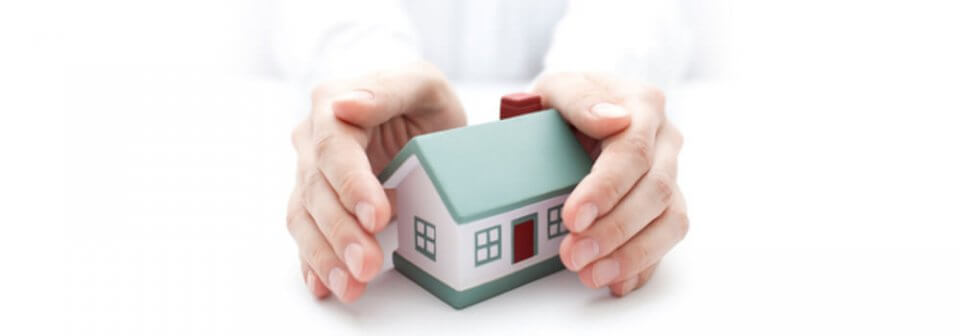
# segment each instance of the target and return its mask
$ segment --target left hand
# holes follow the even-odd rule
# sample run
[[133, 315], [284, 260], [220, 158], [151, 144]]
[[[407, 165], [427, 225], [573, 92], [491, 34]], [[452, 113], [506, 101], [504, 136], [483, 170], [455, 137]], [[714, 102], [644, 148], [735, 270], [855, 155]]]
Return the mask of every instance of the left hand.
[[555, 108], [575, 127], [588, 136], [599, 141], [599, 154], [591, 153], [596, 159], [591, 171], [568, 197], [562, 211], [562, 220], [571, 233], [562, 241], [560, 248], [561, 259], [567, 268], [578, 273], [581, 281], [590, 288], [609, 287], [613, 295], [622, 296], [643, 285], [651, 276], [662, 257], [686, 235], [688, 223], [685, 201], [676, 184], [678, 156], [683, 140], [679, 131], [666, 120], [664, 112], [665, 97], [660, 90], [598, 74], [570, 73], [551, 73], [537, 79], [534, 91], [542, 96], [544, 107]]

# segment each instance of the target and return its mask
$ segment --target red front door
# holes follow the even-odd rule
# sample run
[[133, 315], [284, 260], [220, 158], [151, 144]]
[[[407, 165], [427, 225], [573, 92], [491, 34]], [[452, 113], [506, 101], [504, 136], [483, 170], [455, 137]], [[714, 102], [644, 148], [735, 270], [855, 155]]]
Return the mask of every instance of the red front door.
[[532, 218], [513, 225], [513, 263], [517, 263], [531, 257], [535, 254], [535, 222]]

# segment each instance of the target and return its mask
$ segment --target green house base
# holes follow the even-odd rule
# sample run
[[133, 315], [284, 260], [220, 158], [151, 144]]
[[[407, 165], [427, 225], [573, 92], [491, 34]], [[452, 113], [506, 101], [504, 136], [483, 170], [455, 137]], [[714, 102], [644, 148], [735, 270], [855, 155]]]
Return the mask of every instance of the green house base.
[[558, 255], [502, 277], [463, 291], [457, 291], [438, 279], [427, 273], [395, 252], [393, 252], [393, 261], [395, 269], [440, 299], [456, 309], [461, 309], [523, 285], [563, 269], [565, 269]]

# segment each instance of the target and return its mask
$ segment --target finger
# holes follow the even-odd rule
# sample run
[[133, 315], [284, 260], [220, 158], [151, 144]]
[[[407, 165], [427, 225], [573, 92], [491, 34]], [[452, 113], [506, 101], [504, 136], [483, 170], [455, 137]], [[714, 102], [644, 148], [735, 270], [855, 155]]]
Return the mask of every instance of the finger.
[[635, 276], [633, 276], [623, 281], [612, 284], [609, 287], [611, 295], [618, 297], [622, 297], [639, 288], [645, 285], [654, 274], [659, 264], [657, 263]]
[[588, 74], [572, 73], [552, 73], [543, 76], [537, 80], [534, 91], [542, 96], [542, 102], [544, 107], [557, 109], [574, 127], [595, 139], [603, 139], [627, 127], [631, 120], [630, 113], [624, 106], [629, 98], [611, 81]]
[[[373, 75], [359, 78], [339, 85], [338, 90], [347, 90], [334, 95], [330, 103], [336, 117], [361, 128], [372, 128], [400, 115], [415, 116], [434, 112], [447, 108], [460, 109], [460, 104], [445, 77], [438, 69], [428, 63], [423, 62], [396, 69], [377, 73]], [[461, 113], [436, 114], [437, 117], [450, 119], [440, 123], [441, 126], [451, 127], [465, 123]]]
[[624, 281], [642, 272], [661, 260], [664, 255], [686, 236], [689, 226], [684, 202], [682, 197], [677, 197], [664, 214], [625, 244], [608, 256], [597, 261], [581, 269], [578, 273], [582, 282], [591, 288], [598, 288], [617, 282]]
[[388, 223], [391, 211], [390, 203], [379, 182], [373, 174], [365, 153], [355, 137], [346, 135], [343, 131], [329, 125], [317, 132], [323, 134], [317, 141], [313, 139], [313, 124], [306, 120], [293, 130], [292, 138], [298, 157], [297, 183], [302, 185], [305, 176], [314, 172], [309, 171], [316, 166], [333, 181], [338, 194], [338, 201], [351, 212], [368, 232], [373, 233], [380, 231]]
[[312, 147], [312, 126], [310, 120], [308, 119], [299, 123], [294, 129], [291, 135], [291, 141], [297, 155], [297, 165], [295, 177], [295, 182], [297, 186], [302, 185], [309, 170], [315, 168], [314, 159], [314, 155], [310, 152]]
[[306, 120], [299, 122], [292, 132], [291, 135], [291, 142], [298, 156], [310, 156], [305, 152], [309, 149], [312, 133], [312, 123], [310, 119], [306, 119]]
[[330, 133], [316, 141], [314, 160], [316, 166], [333, 189], [337, 197], [331, 201], [338, 203], [350, 212], [368, 233], [373, 233], [380, 231], [388, 223], [391, 210], [389, 201], [378, 179], [374, 175], [366, 154], [362, 146], [353, 138], [334, 133]]
[[301, 264], [301, 269], [306, 286], [310, 293], [319, 299], [323, 299], [330, 295], [330, 291], [319, 281], [315, 272], [301, 256], [300, 260]]
[[597, 258], [607, 255], [623, 244], [656, 218], [660, 216], [670, 203], [675, 189], [676, 160], [679, 149], [673, 141], [660, 141], [657, 146], [653, 168], [629, 192], [619, 205], [583, 232], [573, 233], [563, 239], [571, 241], [566, 245], [561, 245], [560, 257], [570, 270], [578, 271]]
[[[666, 145], [679, 151], [681, 139], [678, 131], [671, 127], [662, 127], [659, 135], [655, 130], [651, 130], [641, 122], [635, 122], [625, 131], [605, 140], [603, 149], [589, 173], [574, 190], [565, 202], [561, 215], [571, 232], [582, 232], [591, 226], [596, 219], [605, 215], [614, 208], [648, 171], [654, 159], [655, 152]], [[657, 142], [667, 142], [664, 144], [656, 144], [652, 138], [658, 138]]]
[[307, 184], [303, 193], [303, 198], [307, 211], [339, 260], [343, 262], [353, 277], [362, 282], [367, 282], [377, 275], [383, 262], [383, 254], [376, 240], [360, 226], [353, 216], [344, 209], [337, 201], [334, 191], [320, 173], [313, 173], [307, 179]]
[[[662, 112], [655, 109], [663, 107], [652, 104], [639, 104], [634, 109], [634, 120], [626, 130], [604, 140], [602, 150], [589, 173], [574, 190], [566, 201], [561, 214], [569, 230], [573, 232], [583, 232], [598, 218], [603, 216], [613, 209], [651, 167], [655, 153], [661, 146], [657, 142], [667, 141], [669, 146], [679, 148], [679, 132], [671, 127], [660, 127], [659, 116]], [[658, 135], [658, 128], [662, 129]]]
[[[360, 297], [365, 289], [365, 284], [348, 275], [346, 271], [347, 267], [340, 261], [328, 242], [322, 235], [311, 217], [303, 207], [300, 201], [299, 192], [295, 191], [289, 203], [287, 222], [288, 229], [297, 244], [301, 260], [306, 264], [320, 283], [315, 287], [322, 287], [332, 292], [343, 302], [351, 302]], [[314, 290], [316, 296], [321, 297], [322, 292], [318, 288]], [[310, 278], [305, 278], [309, 284]], [[307, 273], [307, 277], [311, 274]]]

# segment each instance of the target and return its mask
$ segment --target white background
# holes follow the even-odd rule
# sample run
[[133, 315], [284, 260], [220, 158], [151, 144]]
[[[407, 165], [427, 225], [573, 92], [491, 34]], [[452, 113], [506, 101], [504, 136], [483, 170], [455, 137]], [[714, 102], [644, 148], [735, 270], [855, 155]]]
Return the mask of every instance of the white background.
[[[283, 225], [286, 196], [291, 186], [294, 160], [287, 133], [306, 100], [299, 89], [268, 76], [270, 66], [253, 67], [263, 48], [250, 37], [268, 33], [257, 15], [260, 2], [114, 2], [0, 4], [0, 31], [5, 49], [0, 68], [0, 122], [4, 167], [0, 176], [0, 259], [2, 265], [0, 334], [181, 335], [237, 334], [498, 333], [686, 334], [724, 333], [767, 334], [960, 334], [960, 240], [959, 79], [958, 9], [932, 1], [872, 2], [844, 1], [734, 1], [713, 3], [709, 54], [711, 74], [670, 92], [668, 105], [688, 139], [681, 160], [681, 185], [689, 201], [692, 230], [646, 287], [624, 299], [611, 299], [605, 291], [584, 289], [573, 274], [562, 272], [459, 312], [451, 309], [390, 269], [377, 278], [360, 301], [351, 305], [311, 300], [301, 282], [293, 244]], [[494, 118], [497, 96], [524, 83], [462, 83], [458, 86], [473, 123]]]

